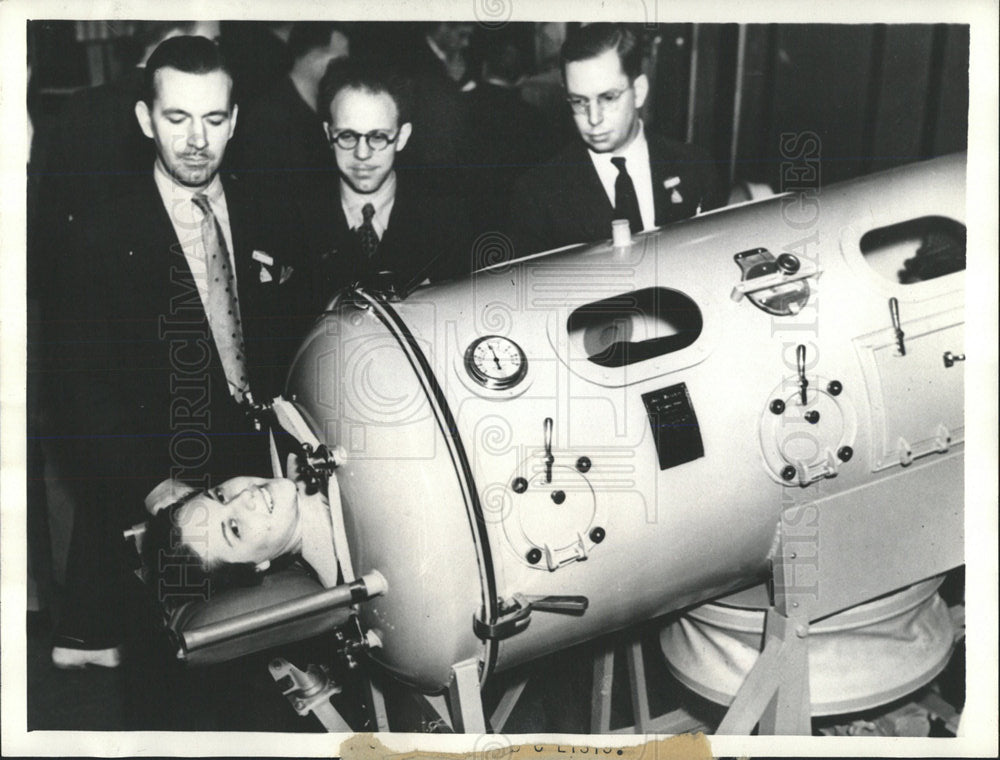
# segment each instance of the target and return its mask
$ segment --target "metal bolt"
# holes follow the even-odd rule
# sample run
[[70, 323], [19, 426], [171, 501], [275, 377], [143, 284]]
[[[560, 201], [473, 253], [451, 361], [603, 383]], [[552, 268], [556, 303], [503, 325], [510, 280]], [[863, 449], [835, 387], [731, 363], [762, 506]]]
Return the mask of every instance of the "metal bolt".
[[542, 552], [537, 548], [533, 548], [526, 553], [526, 559], [529, 564], [535, 565], [541, 560], [542, 556]]
[[793, 552], [789, 554], [791, 560], [792, 559], [796, 559], [797, 557], [797, 553]]
[[790, 465], [786, 465], [781, 472], [781, 478], [786, 481], [790, 481], [794, 479], [796, 475], [796, 470], [794, 466]]
[[786, 274], [794, 274], [799, 270], [801, 265], [799, 259], [792, 254], [784, 253], [779, 255], [776, 262], [779, 268]]
[[853, 456], [853, 451], [852, 447], [848, 446], [843, 446], [837, 451], [838, 458], [847, 463]]
[[556, 490], [551, 493], [551, 497], [553, 502], [557, 505], [561, 504], [565, 501], [566, 497], [565, 492], [561, 490]]
[[770, 404], [770, 410], [773, 414], [778, 415], [782, 414], [785, 409], [785, 402], [780, 399], [774, 399]]
[[837, 396], [842, 392], [843, 386], [841, 382], [837, 380], [833, 380], [828, 383], [827, 389], [830, 395]]
[[809, 410], [804, 416], [807, 422], [811, 424], [817, 424], [820, 419], [820, 413], [816, 410]]
[[576, 463], [576, 467], [579, 472], [584, 473], [588, 472], [591, 468], [592, 464], [591, 460], [587, 456], [583, 456], [578, 459]]
[[796, 636], [799, 638], [805, 638], [808, 632], [806, 626], [798, 626], [795, 630]]
[[525, 492], [528, 487], [528, 483], [526, 479], [522, 477], [518, 477], [514, 479], [512, 484], [512, 488], [514, 492], [519, 494]]
[[604, 529], [600, 527], [595, 527], [590, 531], [589, 536], [591, 540], [596, 544], [600, 543], [606, 538], [606, 533]]

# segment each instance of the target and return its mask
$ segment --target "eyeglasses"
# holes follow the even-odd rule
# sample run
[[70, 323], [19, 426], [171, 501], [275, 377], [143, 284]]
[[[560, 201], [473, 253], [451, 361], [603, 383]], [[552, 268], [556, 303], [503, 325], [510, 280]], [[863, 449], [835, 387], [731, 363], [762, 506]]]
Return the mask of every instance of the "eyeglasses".
[[[616, 90], [612, 90], [599, 94], [595, 99], [601, 111], [606, 109], [611, 110], [617, 107], [623, 94], [628, 91], [632, 87], [627, 87]], [[588, 113], [592, 99], [581, 96], [568, 96], [566, 99], [574, 113], [580, 115], [584, 115]]]
[[360, 140], [364, 139], [369, 149], [373, 151], [379, 151], [383, 150], [396, 141], [399, 135], [399, 131], [393, 136], [381, 131], [372, 131], [365, 134], [360, 134], [351, 130], [344, 130], [335, 134], [328, 134], [331, 147], [336, 146], [345, 150], [352, 150], [357, 146]]

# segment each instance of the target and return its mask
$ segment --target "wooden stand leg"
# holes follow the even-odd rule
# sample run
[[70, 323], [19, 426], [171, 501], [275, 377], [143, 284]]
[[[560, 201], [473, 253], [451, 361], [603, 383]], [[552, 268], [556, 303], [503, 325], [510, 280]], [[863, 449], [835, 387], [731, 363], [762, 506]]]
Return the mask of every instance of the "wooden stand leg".
[[452, 665], [452, 675], [449, 687], [449, 696], [453, 725], [456, 732], [465, 733], [486, 733], [486, 726], [479, 684], [479, 662], [475, 658]]
[[762, 734], [784, 734], [811, 735], [808, 671], [807, 626], [782, 615], [772, 607], [767, 613], [764, 648], [738, 691], [716, 734], [747, 735], [760, 722]]
[[594, 658], [590, 731], [595, 734], [606, 733], [610, 730], [611, 700], [613, 681], [614, 659], [614, 646], [610, 644]]
[[631, 705], [632, 703], [635, 734], [649, 733], [650, 713], [641, 639], [637, 637], [628, 644], [626, 649], [629, 672]]
[[528, 682], [528, 677], [523, 677], [508, 687], [490, 718], [490, 725], [494, 731], [501, 731], [504, 727]]

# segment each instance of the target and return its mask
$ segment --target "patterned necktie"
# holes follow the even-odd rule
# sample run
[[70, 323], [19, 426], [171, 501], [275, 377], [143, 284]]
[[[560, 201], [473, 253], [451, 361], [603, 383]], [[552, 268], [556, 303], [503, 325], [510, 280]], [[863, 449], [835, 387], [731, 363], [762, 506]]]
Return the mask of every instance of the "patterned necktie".
[[628, 219], [631, 232], [635, 233], [643, 231], [643, 224], [633, 181], [626, 168], [626, 158], [618, 156], [611, 159], [619, 173], [615, 182], [615, 219]]
[[235, 282], [229, 262], [229, 252], [220, 226], [205, 194], [195, 194], [192, 201], [203, 213], [201, 232], [205, 250], [206, 274], [208, 289], [207, 314], [226, 377], [237, 401], [242, 402], [249, 391], [239, 307]]
[[379, 243], [379, 239], [372, 222], [375, 212], [374, 207], [372, 203], [366, 203], [362, 209], [363, 222], [357, 230], [362, 250], [365, 255], [369, 259], [373, 257], [377, 249]]

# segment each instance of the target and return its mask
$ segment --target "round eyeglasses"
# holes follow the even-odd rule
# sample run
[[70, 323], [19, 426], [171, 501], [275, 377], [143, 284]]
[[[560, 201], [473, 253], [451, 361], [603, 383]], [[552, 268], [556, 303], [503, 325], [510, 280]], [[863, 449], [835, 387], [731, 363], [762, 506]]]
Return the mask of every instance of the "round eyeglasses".
[[599, 94], [593, 99], [582, 96], [570, 95], [566, 99], [574, 113], [580, 115], [588, 114], [591, 102], [596, 102], [601, 111], [607, 110], [611, 110], [617, 107], [623, 94], [628, 91], [630, 87], [620, 89], [607, 91]]
[[399, 135], [398, 130], [394, 136], [378, 130], [362, 134], [349, 130], [344, 130], [334, 134], [328, 134], [331, 147], [335, 146], [345, 150], [353, 150], [358, 144], [362, 138], [371, 151], [379, 151], [383, 150], [396, 141]]

